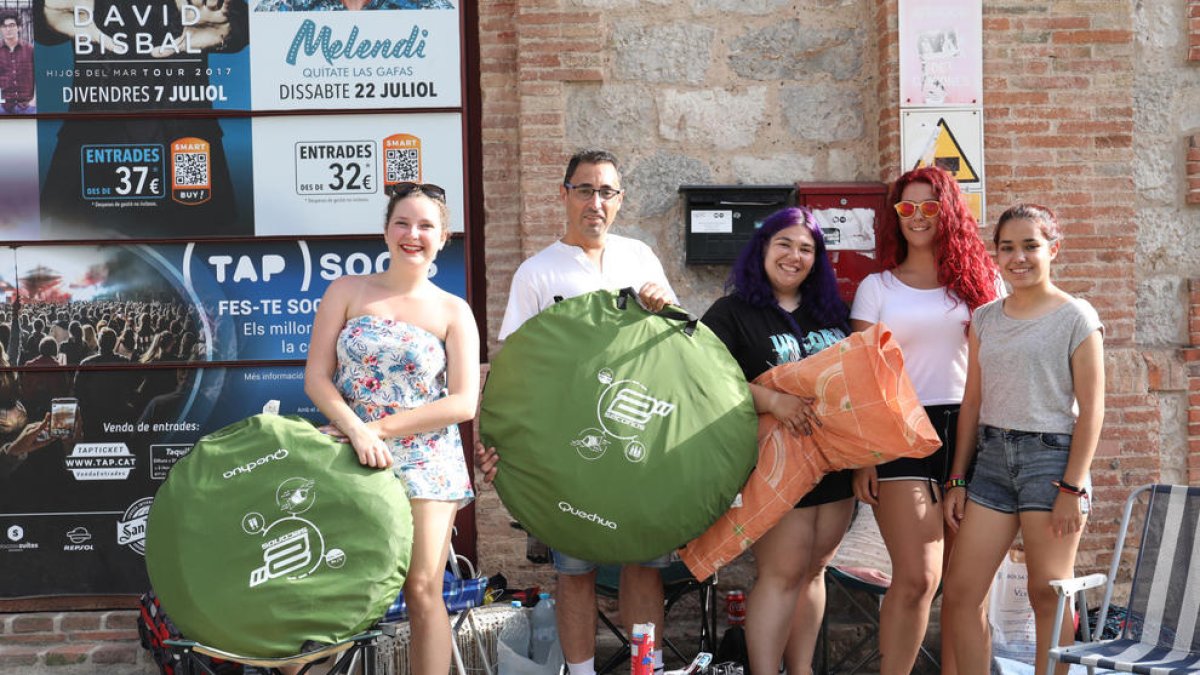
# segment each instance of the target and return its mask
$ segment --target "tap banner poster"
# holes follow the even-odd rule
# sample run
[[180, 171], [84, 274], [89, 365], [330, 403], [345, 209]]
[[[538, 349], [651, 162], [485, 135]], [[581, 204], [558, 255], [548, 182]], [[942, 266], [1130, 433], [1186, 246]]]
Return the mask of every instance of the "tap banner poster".
[[[75, 377], [78, 425], [76, 435], [54, 441], [20, 457], [0, 453], [0, 565], [8, 572], [0, 577], [0, 598], [55, 595], [140, 593], [149, 587], [144, 564], [145, 524], [154, 495], [174, 463], [187, 454], [199, 437], [258, 412], [269, 399], [281, 400], [280, 412], [321, 419], [303, 392], [303, 366], [278, 367], [100, 371], [82, 371]], [[135, 390], [140, 386], [152, 386], [153, 397], [128, 401], [112, 395], [114, 391]]]
[[[453, 108], [461, 106], [461, 19], [456, 0], [225, 0], [221, 2], [146, 0], [133, 3], [114, 0], [38, 0], [20, 10], [33, 35], [32, 77], [14, 90], [15, 113], [104, 113], [136, 111], [379, 109]], [[23, 90], [36, 86], [36, 102], [29, 101]]]
[[[69, 365], [84, 369], [109, 363], [137, 363], [224, 362], [305, 359], [312, 321], [324, 291], [333, 280], [346, 274], [367, 274], [386, 270], [390, 260], [381, 237], [358, 240], [251, 241], [234, 243], [197, 242], [152, 245], [56, 246], [0, 250], [0, 290], [4, 291], [0, 322], [10, 324], [15, 309], [21, 335], [8, 346], [9, 362], [15, 365]], [[453, 237], [434, 263], [432, 281], [446, 291], [466, 298], [465, 242]], [[89, 359], [99, 353], [99, 339], [106, 328], [116, 334], [115, 358]], [[51, 362], [39, 360], [46, 336], [58, 345]], [[70, 395], [55, 388], [54, 395]]]
[[[0, 248], [0, 324], [19, 327], [4, 347], [19, 368], [0, 370], [0, 394], [16, 389], [19, 395], [0, 395], [0, 447], [8, 446], [29, 422], [50, 415], [64, 435], [25, 456], [0, 451], [0, 566], [14, 573], [0, 576], [0, 599], [25, 596], [138, 593], [148, 587], [143, 564], [145, 520], [154, 494], [170, 468], [201, 436], [258, 412], [269, 399], [281, 400], [280, 413], [322, 418], [303, 392], [303, 366], [281, 362], [278, 366], [173, 367], [218, 361], [304, 359], [314, 312], [327, 285], [342, 274], [361, 274], [387, 269], [388, 257], [381, 238], [357, 240], [218, 243]], [[465, 298], [464, 242], [456, 237], [438, 256], [434, 283]], [[39, 364], [74, 367], [39, 370]]]

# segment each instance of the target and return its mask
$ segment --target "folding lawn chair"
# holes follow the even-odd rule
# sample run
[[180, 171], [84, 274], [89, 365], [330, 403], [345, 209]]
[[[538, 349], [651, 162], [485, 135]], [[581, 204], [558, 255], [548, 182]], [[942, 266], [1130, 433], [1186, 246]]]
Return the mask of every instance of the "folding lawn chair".
[[[1200, 672], [1200, 553], [1200, 487], [1158, 484], [1139, 487], [1127, 498], [1108, 576], [1095, 574], [1084, 577], [1050, 582], [1058, 593], [1058, 615], [1062, 616], [1067, 600], [1086, 589], [1104, 585], [1105, 592], [1092, 641], [1050, 649], [1048, 659], [1049, 672], [1053, 672], [1054, 662], [1085, 665], [1092, 674], [1096, 668], [1157, 675]], [[1116, 639], [1100, 640], [1110, 609], [1114, 586], [1134, 506], [1144, 496], [1149, 496], [1129, 596], [1127, 617]], [[1058, 644], [1062, 625], [1055, 624], [1051, 645]]]
[[362, 664], [361, 675], [389, 675], [394, 671], [385, 664], [381, 665], [376, 653], [377, 642], [383, 634], [380, 630], [370, 630], [330, 645], [322, 645], [318, 648], [283, 658], [257, 658], [231, 653], [184, 639], [169, 639], [164, 641], [165, 645], [178, 653], [181, 658], [178, 672], [182, 675], [217, 675], [220, 671], [195, 655], [200, 655], [270, 670], [289, 665], [303, 665], [299, 675], [304, 675], [317, 663], [331, 657], [337, 657], [328, 674], [333, 675], [348, 675]]
[[[329, 657], [338, 657], [327, 673], [331, 675], [390, 675], [395, 672], [395, 649], [383, 649], [384, 642], [390, 645], [396, 640], [399, 624], [406, 621], [406, 616], [398, 616], [397, 620], [382, 620], [375, 628], [330, 645], [321, 645], [309, 651], [282, 658], [260, 658], [236, 654], [184, 639], [169, 639], [162, 642], [180, 656], [180, 674], [185, 675], [220, 675], [220, 671], [195, 655], [200, 655], [269, 670], [285, 666], [301, 665], [300, 675], [309, 672], [313, 664]], [[448, 584], [443, 594], [449, 611], [452, 631], [456, 636], [465, 624], [478, 651], [478, 657], [485, 675], [495, 675], [482, 636], [471, 611], [483, 602], [483, 591], [487, 579], [478, 579], [473, 576], [464, 579], [459, 558], [451, 546], [448, 563], [455, 583]], [[454, 667], [459, 675], [468, 675], [457, 639], [451, 641]], [[400, 601], [399, 597], [389, 612], [394, 612]]]

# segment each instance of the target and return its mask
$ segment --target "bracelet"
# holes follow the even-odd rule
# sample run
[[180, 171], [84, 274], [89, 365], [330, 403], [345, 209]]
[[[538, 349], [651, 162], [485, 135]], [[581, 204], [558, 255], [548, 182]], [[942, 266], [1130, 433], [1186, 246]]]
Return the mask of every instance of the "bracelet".
[[1055, 480], [1050, 483], [1055, 486], [1060, 492], [1078, 497], [1084, 497], [1088, 494], [1085, 488], [1073, 485], [1062, 480]]
[[943, 486], [944, 490], [949, 490], [955, 488], [967, 488], [967, 481], [965, 478], [957, 476], [953, 476], [946, 481]]

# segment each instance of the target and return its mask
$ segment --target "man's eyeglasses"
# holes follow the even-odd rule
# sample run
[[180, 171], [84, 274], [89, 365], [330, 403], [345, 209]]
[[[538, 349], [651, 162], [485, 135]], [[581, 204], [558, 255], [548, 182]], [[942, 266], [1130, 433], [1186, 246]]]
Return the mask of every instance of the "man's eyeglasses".
[[19, 24], [11, 22], [2, 24], [3, 29], [4, 28], [16, 28], [20, 25]]
[[594, 195], [599, 195], [601, 201], [608, 201], [617, 196], [622, 194], [625, 190], [614, 188], [598, 188], [588, 185], [574, 185], [568, 182], [564, 182], [564, 187], [580, 201], [591, 201]]
[[414, 192], [420, 192], [431, 199], [446, 203], [446, 194], [445, 189], [435, 184], [428, 183], [400, 182], [387, 187], [387, 191], [390, 197], [396, 199], [402, 199], [408, 196]]
[[940, 201], [936, 200], [927, 200], [919, 202], [907, 201], [897, 202], [894, 206], [895, 210], [899, 217], [903, 219], [909, 219], [914, 217], [919, 211], [922, 216], [926, 218], [933, 218], [939, 214], [941, 208]]

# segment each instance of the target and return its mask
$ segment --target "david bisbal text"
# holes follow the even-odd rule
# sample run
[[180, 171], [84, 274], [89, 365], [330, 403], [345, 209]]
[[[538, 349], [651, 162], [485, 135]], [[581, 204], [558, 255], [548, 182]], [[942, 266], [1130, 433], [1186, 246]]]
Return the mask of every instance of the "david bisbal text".
[[181, 37], [173, 35], [168, 31], [161, 39], [156, 40], [153, 33], [143, 30], [153, 27], [170, 27], [171, 17], [167, 6], [158, 7], [114, 4], [101, 16], [97, 16], [91, 7], [80, 5], [73, 6], [72, 19], [74, 30], [74, 50], [76, 55], [89, 55], [111, 53], [119, 55], [133, 54], [140, 55], [150, 55], [199, 54], [200, 50], [192, 47], [190, 27], [195, 26], [200, 22], [199, 10], [191, 4], [180, 4], [178, 8], [183, 29]]

